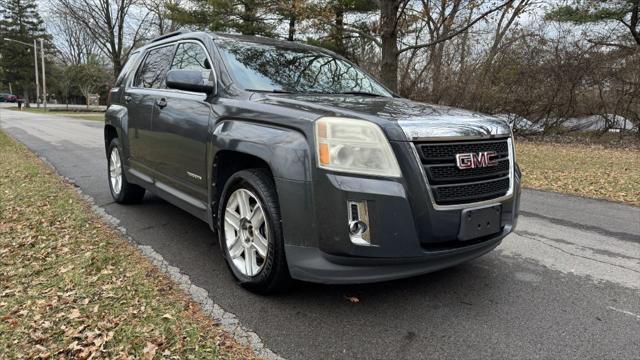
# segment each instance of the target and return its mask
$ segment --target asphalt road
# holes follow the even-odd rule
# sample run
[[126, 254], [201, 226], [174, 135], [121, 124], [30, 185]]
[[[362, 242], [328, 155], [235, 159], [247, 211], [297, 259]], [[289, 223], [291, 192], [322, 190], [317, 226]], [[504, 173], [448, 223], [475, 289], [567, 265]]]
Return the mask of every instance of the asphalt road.
[[[110, 214], [118, 218], [136, 242], [151, 246], [170, 263], [189, 275], [193, 283], [206, 289], [214, 302], [238, 316], [244, 326], [257, 332], [267, 347], [288, 359], [364, 358], [369, 359], [416, 358], [593, 358], [640, 359], [640, 208], [544, 192], [524, 190], [522, 202], [522, 214], [516, 232], [505, 239], [495, 251], [470, 263], [428, 275], [398, 281], [358, 286], [328, 286], [300, 283], [288, 294], [270, 297], [255, 296], [236, 286], [225, 265], [207, 225], [153, 195], [148, 195], [141, 205], [125, 206], [114, 204], [109, 194], [102, 136], [102, 123], [0, 110], [0, 126], [49, 162], [64, 176], [70, 178]], [[361, 302], [352, 305], [345, 296], [357, 296]]]

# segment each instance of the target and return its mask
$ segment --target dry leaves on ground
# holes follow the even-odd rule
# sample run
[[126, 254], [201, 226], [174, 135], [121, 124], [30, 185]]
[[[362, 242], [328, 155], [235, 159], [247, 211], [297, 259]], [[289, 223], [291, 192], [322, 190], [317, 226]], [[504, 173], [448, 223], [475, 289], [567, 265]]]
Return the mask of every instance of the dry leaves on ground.
[[65, 184], [32, 154], [0, 131], [0, 352], [10, 358], [116, 358], [120, 359], [139, 358], [234, 358], [243, 359], [256, 357], [248, 348], [241, 346], [225, 333], [193, 302], [133, 247], [95, 216], [87, 205], [70, 186]]
[[608, 148], [573, 144], [568, 145], [528, 142], [517, 142], [517, 160], [524, 174], [524, 186], [532, 188], [556, 191], [589, 197], [618, 201], [633, 205], [640, 206], [640, 149]]

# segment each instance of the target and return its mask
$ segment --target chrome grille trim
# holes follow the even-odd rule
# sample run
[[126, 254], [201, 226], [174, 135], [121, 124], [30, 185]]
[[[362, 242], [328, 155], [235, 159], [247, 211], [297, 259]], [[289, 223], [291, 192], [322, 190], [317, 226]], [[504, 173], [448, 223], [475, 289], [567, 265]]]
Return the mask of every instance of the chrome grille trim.
[[[415, 144], [412, 141], [410, 144], [413, 154], [421, 173], [422, 178], [430, 199], [432, 205], [435, 210], [456, 210], [468, 208], [480, 207], [500, 203], [513, 197], [515, 184], [514, 177], [514, 169], [515, 165], [514, 161], [515, 157], [512, 138], [507, 138], [508, 145], [509, 167], [509, 178], [510, 182], [508, 191], [505, 195], [497, 198], [476, 202], [459, 204], [443, 205], [437, 204], [431, 189], [431, 185], [428, 178]], [[456, 137], [455, 141], [467, 141], [478, 140], [473, 138], [460, 139]], [[439, 141], [448, 141], [453, 139], [447, 138], [440, 138]]]

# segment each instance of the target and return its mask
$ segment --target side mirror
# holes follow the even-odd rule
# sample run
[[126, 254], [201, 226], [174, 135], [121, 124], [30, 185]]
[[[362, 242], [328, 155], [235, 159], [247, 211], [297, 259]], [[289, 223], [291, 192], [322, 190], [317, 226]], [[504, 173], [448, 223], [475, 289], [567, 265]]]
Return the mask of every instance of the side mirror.
[[173, 69], [168, 72], [166, 78], [166, 84], [168, 88], [180, 90], [205, 93], [209, 95], [215, 94], [216, 90], [215, 77], [212, 70], [201, 71], [201, 70]]

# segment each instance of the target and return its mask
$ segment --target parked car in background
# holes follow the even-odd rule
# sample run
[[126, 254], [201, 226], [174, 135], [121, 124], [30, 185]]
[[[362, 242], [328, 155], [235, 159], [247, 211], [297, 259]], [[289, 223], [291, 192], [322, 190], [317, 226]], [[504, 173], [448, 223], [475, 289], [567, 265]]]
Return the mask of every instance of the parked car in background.
[[469, 261], [494, 249], [515, 227], [518, 214], [521, 174], [516, 164], [512, 131], [505, 120], [456, 108], [420, 103], [399, 97], [349, 61], [329, 51], [297, 43], [255, 37], [202, 33], [170, 33], [135, 51], [111, 89], [104, 130], [109, 188], [117, 203], [140, 202], [148, 190], [204, 220], [218, 235], [219, 245], [233, 275], [245, 287], [264, 294], [282, 288], [291, 278], [322, 283], [363, 283], [395, 279], [427, 273]]
[[14, 103], [17, 101], [17, 97], [14, 95], [10, 93], [0, 93], [0, 102], [9, 102]]
[[607, 131], [611, 132], [632, 131], [637, 129], [634, 123], [620, 115], [612, 114], [604, 114], [602, 115], [595, 115], [570, 118], [563, 122], [562, 122], [561, 126], [567, 130], [572, 131]]
[[511, 114], [496, 114], [495, 117], [506, 120], [509, 125], [514, 133], [522, 135], [533, 134], [538, 134], [543, 132], [544, 128], [542, 125], [533, 123], [529, 120], [519, 115], [510, 113]]

